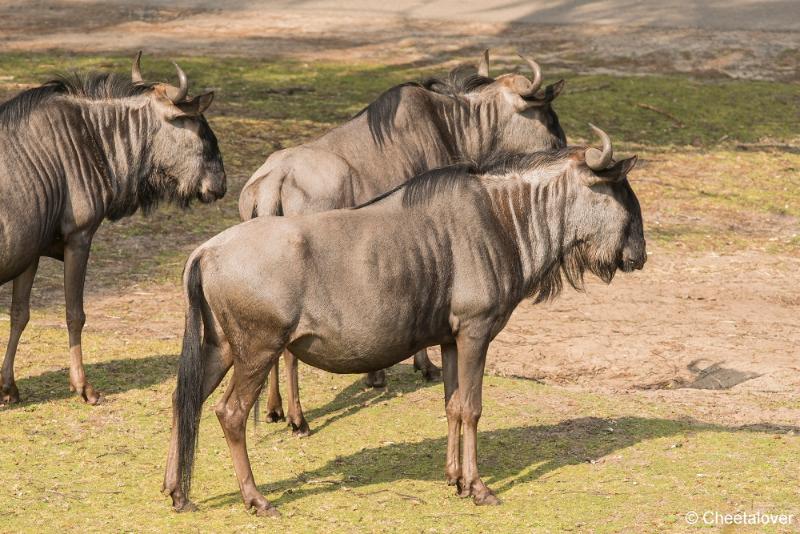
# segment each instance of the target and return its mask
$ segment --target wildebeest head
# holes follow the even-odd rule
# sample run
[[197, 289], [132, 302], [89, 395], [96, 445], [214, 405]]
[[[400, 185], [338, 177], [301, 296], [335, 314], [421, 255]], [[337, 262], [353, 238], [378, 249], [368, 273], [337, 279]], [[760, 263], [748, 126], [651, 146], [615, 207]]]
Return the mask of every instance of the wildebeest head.
[[590, 147], [576, 149], [572, 155], [567, 178], [575, 184], [576, 197], [569, 220], [573, 221], [577, 255], [575, 259], [606, 282], [610, 281], [617, 269], [627, 272], [643, 268], [647, 258], [641, 211], [638, 200], [626, 177], [638, 161], [636, 156], [617, 161], [613, 160], [613, 150], [609, 135], [593, 125], [589, 125], [602, 141], [602, 149]]
[[[226, 191], [226, 176], [216, 137], [202, 114], [211, 104], [215, 94], [211, 91], [192, 97], [188, 97], [188, 78], [181, 68], [175, 64], [179, 82], [178, 87], [163, 83], [154, 83], [150, 101], [161, 121], [161, 125], [155, 132], [151, 141], [155, 171], [154, 180], [158, 180], [157, 188], [176, 198], [179, 202], [187, 203], [195, 197], [204, 202], [210, 202], [223, 197]], [[137, 55], [132, 67], [132, 82], [144, 83], [140, 69], [141, 50]]]
[[[499, 110], [505, 111], [507, 124], [504, 130], [508, 133], [510, 138], [524, 141], [533, 138], [540, 140], [538, 149], [541, 149], [541, 140], [549, 139], [550, 148], [559, 148], [566, 145], [566, 138], [551, 104], [563, 89], [565, 83], [563, 79], [542, 89], [543, 78], [540, 66], [532, 59], [520, 55], [532, 72], [531, 79], [519, 73], [507, 73], [494, 78], [489, 78], [489, 55], [486, 49], [479, 63], [476, 82], [482, 81], [480, 91], [476, 92], [473, 98], [484, 101], [493, 101]], [[530, 150], [529, 146], [520, 145], [507, 147], [512, 150]]]

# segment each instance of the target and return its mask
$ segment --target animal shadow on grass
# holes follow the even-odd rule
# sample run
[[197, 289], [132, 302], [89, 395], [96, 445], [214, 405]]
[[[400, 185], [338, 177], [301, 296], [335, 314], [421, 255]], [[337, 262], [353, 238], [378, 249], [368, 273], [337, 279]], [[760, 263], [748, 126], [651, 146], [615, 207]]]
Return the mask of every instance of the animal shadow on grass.
[[[93, 385], [105, 396], [148, 387], [158, 384], [175, 375], [178, 356], [174, 355], [160, 355], [129, 359], [120, 359], [85, 365], [87, 376]], [[35, 403], [61, 399], [76, 395], [69, 390], [67, 367], [58, 370], [45, 372], [37, 376], [26, 377], [16, 380], [22, 398], [22, 402], [0, 407], [0, 412], [25, 406]]]
[[[647, 440], [704, 431], [783, 433], [791, 431], [800, 432], [800, 427], [765, 424], [729, 427], [687, 420], [629, 417], [615, 418], [581, 417], [550, 425], [523, 426], [479, 432], [480, 467], [482, 478], [500, 495], [516, 485], [537, 480], [562, 467], [593, 461]], [[442, 481], [442, 491], [450, 491], [444, 484], [444, 458], [447, 438], [439, 438], [392, 444], [364, 449], [350, 455], [337, 457], [320, 468], [302, 473], [295, 477], [262, 484], [259, 489], [266, 494], [281, 494], [272, 502], [278, 506], [314, 495], [337, 491], [343, 484], [352, 489], [401, 480]], [[241, 501], [238, 492], [208, 498], [203, 504], [212, 507], [226, 506]], [[417, 497], [398, 494], [398, 497], [424, 501]], [[372, 492], [356, 491], [356, 495], [367, 496]]]
[[[305, 412], [305, 416], [311, 427], [312, 433], [320, 432], [332, 423], [350, 416], [375, 403], [389, 400], [425, 388], [439, 385], [440, 383], [426, 381], [420, 373], [414, 371], [412, 365], [406, 364], [399, 364], [387, 371], [387, 386], [382, 388], [373, 388], [365, 385], [363, 378], [359, 378], [338, 393], [333, 400], [322, 406]], [[318, 420], [332, 413], [336, 414], [322, 421]]]

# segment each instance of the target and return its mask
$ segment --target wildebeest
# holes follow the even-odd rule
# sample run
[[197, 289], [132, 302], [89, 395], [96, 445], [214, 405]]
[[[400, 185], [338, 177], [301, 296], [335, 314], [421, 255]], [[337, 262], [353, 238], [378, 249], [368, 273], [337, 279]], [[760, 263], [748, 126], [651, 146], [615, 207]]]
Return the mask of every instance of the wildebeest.
[[[462, 496], [473, 496], [477, 505], [500, 502], [478, 476], [476, 446], [486, 348], [501, 330], [517, 305], [528, 296], [537, 301], [553, 298], [562, 288], [562, 275], [573, 286], [580, 289], [586, 269], [608, 283], [618, 269], [627, 272], [644, 267], [646, 256], [640, 205], [626, 177], [636, 162], [636, 156], [613, 163], [610, 137], [596, 128], [603, 141], [603, 149], [579, 147], [505, 157], [474, 171], [462, 165], [430, 171], [357, 208], [293, 217], [260, 217], [224, 231], [196, 249], [187, 261], [183, 281], [187, 308], [184, 337], [173, 407], [173, 428], [164, 486], [177, 510], [193, 509], [188, 497], [202, 404], [232, 366], [234, 375], [215, 409], [229, 446], [244, 503], [264, 516], [277, 513], [255, 485], [246, 449], [245, 432], [249, 412], [273, 363], [287, 347], [303, 362], [336, 374], [364, 372], [389, 367], [424, 347], [441, 344], [448, 433], [446, 476]], [[458, 456], [463, 426], [463, 460]]]
[[202, 114], [212, 102], [213, 91], [189, 98], [187, 76], [176, 64], [179, 86], [144, 82], [139, 69], [141, 51], [133, 64], [131, 78], [111, 73], [71, 74], [26, 91], [0, 106], [0, 284], [13, 280], [10, 336], [2, 369], [2, 403], [20, 401], [14, 377], [14, 358], [21, 334], [29, 319], [29, 296], [41, 255], [63, 260], [67, 323], [70, 351], [69, 387], [93, 405], [100, 397], [86, 379], [82, 361], [81, 334], [85, 319], [83, 304], [84, 280], [92, 239], [103, 219], [117, 220], [141, 209], [147, 213], [161, 200], [171, 200], [186, 206], [194, 197], [206, 203], [224, 196], [227, 181], [216, 138]]
[[[566, 139], [551, 104], [563, 87], [563, 80], [541, 90], [542, 71], [534, 60], [525, 59], [533, 73], [532, 80], [518, 74], [506, 74], [490, 79], [487, 50], [478, 69], [455, 69], [446, 80], [431, 79], [423, 84], [404, 84], [388, 90], [350, 121], [314, 141], [272, 154], [247, 182], [238, 200], [242, 221], [261, 215], [294, 215], [355, 206], [389, 190], [421, 172], [463, 161], [481, 162], [500, 152], [528, 152], [566, 146]], [[300, 405], [296, 358], [289, 351], [284, 355], [289, 392], [287, 416], [296, 436], [308, 435], [309, 429]], [[278, 421], [284, 418], [278, 383], [278, 368], [276, 364], [270, 372], [267, 421]], [[438, 376], [438, 371], [428, 358], [425, 350], [415, 355], [415, 367], [422, 370], [428, 380]], [[367, 376], [368, 385], [383, 386], [386, 377], [382, 370]]]

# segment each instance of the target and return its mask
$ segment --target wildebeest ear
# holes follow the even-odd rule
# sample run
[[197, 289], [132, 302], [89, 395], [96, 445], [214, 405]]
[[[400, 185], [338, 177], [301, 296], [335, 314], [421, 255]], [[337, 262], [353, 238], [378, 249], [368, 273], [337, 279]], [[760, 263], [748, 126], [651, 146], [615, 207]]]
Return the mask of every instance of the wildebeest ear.
[[212, 102], [214, 97], [214, 91], [210, 91], [192, 98], [176, 104], [184, 116], [198, 116], [208, 109]]
[[602, 171], [595, 171], [595, 173], [602, 181], [613, 182], [618, 182], [624, 179], [627, 175], [636, 165], [638, 157], [635, 155], [629, 158], [621, 160], [617, 162], [609, 168]]
[[560, 95], [565, 86], [566, 81], [562, 79], [555, 83], [547, 86], [545, 89], [544, 99], [548, 102], [551, 102]]
[[565, 84], [565, 80], [562, 79], [545, 87], [543, 91], [538, 92], [535, 96], [526, 98], [526, 102], [528, 103], [528, 107], [534, 107], [548, 104], [557, 98], [564, 88]]

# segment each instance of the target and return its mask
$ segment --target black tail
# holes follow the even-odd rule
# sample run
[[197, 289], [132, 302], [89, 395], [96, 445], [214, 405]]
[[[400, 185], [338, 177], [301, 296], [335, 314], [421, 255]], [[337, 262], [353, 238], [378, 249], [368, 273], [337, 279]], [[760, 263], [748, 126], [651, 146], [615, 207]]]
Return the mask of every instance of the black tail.
[[184, 289], [187, 300], [184, 337], [178, 372], [176, 398], [178, 438], [178, 461], [181, 491], [187, 499], [189, 494], [202, 405], [203, 371], [200, 330], [201, 326], [201, 308], [204, 299], [202, 290], [199, 260], [199, 255], [190, 259], [184, 274]]

